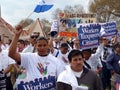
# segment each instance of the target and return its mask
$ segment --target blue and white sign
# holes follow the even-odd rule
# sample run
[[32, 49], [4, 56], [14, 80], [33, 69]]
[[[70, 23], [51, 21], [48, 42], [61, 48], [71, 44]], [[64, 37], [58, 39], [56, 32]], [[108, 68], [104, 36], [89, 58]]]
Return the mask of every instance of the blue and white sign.
[[99, 44], [99, 35], [101, 34], [99, 34], [101, 27], [101, 25], [97, 24], [79, 24], [77, 25], [78, 31], [78, 35], [80, 42], [80, 49], [83, 49], [81, 50], [86, 49], [87, 49], [98, 46]]
[[115, 36], [116, 34], [117, 36], [117, 31], [116, 22], [109, 22], [105, 23], [102, 23], [101, 26], [102, 33], [103, 32], [105, 33], [101, 36], [106, 37], [107, 37], [111, 38]]
[[117, 42], [120, 42], [120, 32], [118, 32], [117, 35]]
[[17, 85], [17, 90], [55, 90], [56, 83], [56, 79], [55, 76], [48, 75], [50, 76], [46, 76], [41, 78], [31, 79], [32, 80], [23, 79], [19, 79], [16, 81]]

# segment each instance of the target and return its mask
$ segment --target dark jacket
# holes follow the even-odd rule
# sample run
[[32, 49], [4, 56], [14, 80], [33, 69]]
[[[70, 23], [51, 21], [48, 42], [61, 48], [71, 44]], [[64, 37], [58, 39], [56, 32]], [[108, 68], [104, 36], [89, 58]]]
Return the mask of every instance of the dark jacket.
[[[83, 84], [81, 85], [87, 85], [89, 89], [87, 90], [102, 90], [101, 82], [99, 78], [96, 73], [95, 73], [92, 71], [85, 68], [83, 68], [83, 72], [80, 78], [78, 78], [76, 77], [78, 84], [79, 85]], [[57, 85], [57, 90], [72, 90], [72, 86], [69, 84], [65, 83], [61, 81], [60, 83], [58, 80]], [[71, 79], [69, 78], [68, 78], [69, 80]]]

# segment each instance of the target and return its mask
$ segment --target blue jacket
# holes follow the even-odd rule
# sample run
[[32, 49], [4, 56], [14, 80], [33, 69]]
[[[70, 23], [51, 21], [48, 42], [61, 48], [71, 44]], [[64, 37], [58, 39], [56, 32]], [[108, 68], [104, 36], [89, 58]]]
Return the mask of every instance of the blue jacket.
[[118, 55], [118, 54], [114, 52], [108, 56], [106, 64], [108, 69], [115, 71], [115, 73], [119, 74], [120, 76], [120, 67], [118, 63], [118, 62], [120, 59], [120, 55]]

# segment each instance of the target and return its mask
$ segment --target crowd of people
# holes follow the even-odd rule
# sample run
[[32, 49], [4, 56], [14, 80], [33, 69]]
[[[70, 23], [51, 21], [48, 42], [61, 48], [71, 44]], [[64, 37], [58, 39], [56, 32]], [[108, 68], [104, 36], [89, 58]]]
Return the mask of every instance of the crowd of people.
[[106, 37], [100, 37], [100, 41], [99, 39], [100, 45], [97, 47], [91, 48], [83, 50], [80, 49], [79, 42], [80, 40], [77, 38], [72, 39], [69, 41], [64, 37], [58, 37], [54, 38], [50, 36], [49, 38], [44, 37], [40, 37], [40, 33], [34, 32], [30, 35], [29, 41], [21, 40], [20, 37], [22, 30], [22, 26], [18, 25], [16, 28], [13, 38], [10, 44], [5, 48], [5, 44], [2, 36], [0, 36], [0, 90], [17, 90], [18, 86], [17, 80], [19, 79], [23, 80], [28, 80], [47, 77], [47, 79], [43, 79], [43, 81], [40, 81], [41, 85], [42, 85], [44, 81], [45, 86], [43, 87], [38, 87], [30, 89], [26, 86], [27, 90], [120, 90], [118, 87], [119, 87], [120, 79], [120, 44], [117, 40], [117, 36], [113, 37], [113, 41], [110, 40]]

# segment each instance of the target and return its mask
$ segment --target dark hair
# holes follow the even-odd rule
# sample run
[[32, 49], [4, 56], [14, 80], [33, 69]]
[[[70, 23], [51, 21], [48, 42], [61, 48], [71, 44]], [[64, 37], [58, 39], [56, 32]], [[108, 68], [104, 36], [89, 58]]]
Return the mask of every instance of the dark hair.
[[30, 36], [30, 38], [36, 38], [37, 39], [39, 37], [40, 33], [38, 32], [33, 32]]
[[92, 53], [92, 50], [90, 49], [85, 49], [81, 51], [83, 52], [87, 52]]
[[19, 39], [18, 42], [20, 42], [20, 43], [25, 45], [25, 41], [21, 39]]
[[120, 43], [116, 43], [113, 47], [115, 48], [113, 49], [120, 48]]
[[62, 48], [69, 48], [68, 44], [67, 43], [63, 43], [59, 46]]
[[81, 51], [76, 49], [74, 49], [72, 50], [71, 51], [68, 55], [68, 59], [70, 63], [72, 59], [75, 55], [76, 56], [81, 55], [83, 59], [83, 55]]
[[44, 40], [48, 43], [48, 39], [42, 36], [41, 36], [37, 38], [37, 41]]

